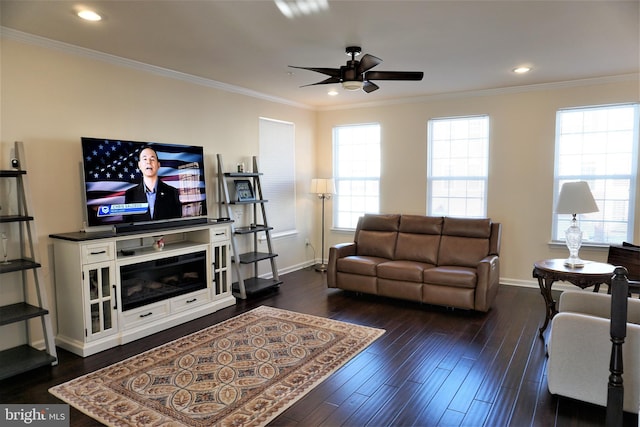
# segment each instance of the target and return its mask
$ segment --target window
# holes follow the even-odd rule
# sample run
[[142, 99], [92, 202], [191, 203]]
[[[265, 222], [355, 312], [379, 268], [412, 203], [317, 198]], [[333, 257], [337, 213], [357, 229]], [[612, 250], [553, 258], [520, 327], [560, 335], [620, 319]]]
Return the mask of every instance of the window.
[[334, 164], [334, 176], [337, 194], [334, 201], [334, 228], [355, 229], [359, 217], [366, 213], [379, 213], [380, 155], [380, 124], [361, 124], [359, 125], [348, 125], [335, 127], [333, 132]]
[[[580, 227], [583, 232], [583, 239], [592, 243], [615, 244], [632, 240], [638, 158], [638, 137], [639, 111], [638, 104], [615, 105], [577, 108], [558, 110], [556, 118], [555, 173], [554, 186], [554, 202], [557, 198], [563, 182], [583, 180], [587, 181], [599, 208], [599, 212], [580, 215]], [[553, 225], [553, 240], [564, 240], [564, 233], [571, 223], [571, 215], [554, 214]]]
[[489, 117], [484, 116], [435, 119], [429, 120], [428, 139], [428, 179], [427, 184], [428, 204], [428, 216], [486, 217], [487, 203], [486, 199], [488, 175]]
[[295, 164], [295, 139], [294, 124], [260, 117], [259, 124], [259, 171], [263, 174], [260, 179], [264, 196], [269, 202], [266, 207], [269, 224], [274, 230], [273, 237], [296, 233]]

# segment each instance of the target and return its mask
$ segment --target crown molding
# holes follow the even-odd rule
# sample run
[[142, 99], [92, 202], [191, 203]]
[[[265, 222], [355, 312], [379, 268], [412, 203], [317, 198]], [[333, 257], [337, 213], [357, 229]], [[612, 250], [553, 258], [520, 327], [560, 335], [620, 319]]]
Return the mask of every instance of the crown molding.
[[640, 82], [640, 73], [632, 73], [623, 75], [607, 76], [572, 80], [568, 81], [555, 82], [487, 89], [453, 92], [396, 99], [355, 104], [330, 106], [317, 108], [318, 111], [346, 110], [356, 108], [364, 108], [403, 104], [422, 103], [437, 101], [476, 97], [491, 96], [562, 89], [587, 86], [599, 84], [604, 84], [626, 82]]
[[79, 56], [141, 71], [198, 85], [272, 102], [305, 109], [314, 109], [307, 105], [282, 98], [276, 97], [237, 86], [185, 73], [132, 60], [63, 42], [0, 26], [0, 37], [40, 47], [52, 49]]
[[346, 110], [404, 104], [421, 103], [443, 100], [511, 94], [577, 87], [599, 84], [615, 83], [633, 81], [640, 82], [640, 73], [580, 79], [574, 80], [498, 88], [453, 92], [370, 102], [322, 107], [316, 107], [282, 98], [276, 97], [241, 87], [156, 66], [89, 49], [0, 26], [0, 36], [9, 39], [41, 47], [53, 49], [80, 56], [142, 71], [157, 75], [223, 91], [308, 110], [323, 111]]

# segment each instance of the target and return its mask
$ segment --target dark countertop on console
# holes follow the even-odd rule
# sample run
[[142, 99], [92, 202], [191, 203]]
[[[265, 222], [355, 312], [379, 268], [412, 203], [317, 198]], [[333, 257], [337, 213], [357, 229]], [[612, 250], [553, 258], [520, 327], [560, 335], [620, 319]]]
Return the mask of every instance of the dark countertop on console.
[[81, 231], [64, 233], [50, 234], [49, 238], [79, 242], [109, 238], [153, 232], [157, 232], [160, 234], [165, 231], [173, 231], [177, 229], [186, 229], [200, 227], [207, 225], [227, 224], [234, 222], [231, 220], [223, 220], [209, 219], [205, 222], [191, 223], [184, 224], [176, 222], [175, 225], [165, 226], [161, 226], [157, 224], [153, 224], [153, 228], [145, 228], [151, 224], [140, 225], [138, 229], [123, 231], [106, 230], [102, 231]]

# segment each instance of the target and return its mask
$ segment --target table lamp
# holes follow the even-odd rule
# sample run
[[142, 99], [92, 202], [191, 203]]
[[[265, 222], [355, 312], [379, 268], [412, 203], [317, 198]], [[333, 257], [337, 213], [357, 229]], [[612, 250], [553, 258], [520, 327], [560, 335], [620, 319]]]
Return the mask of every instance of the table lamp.
[[599, 211], [598, 207], [590, 190], [588, 183], [583, 181], [564, 183], [561, 189], [556, 206], [556, 213], [561, 214], [571, 214], [573, 218], [570, 227], [565, 231], [566, 244], [570, 254], [568, 259], [565, 262], [565, 266], [574, 268], [584, 266], [584, 261], [580, 259], [578, 255], [582, 242], [582, 232], [578, 226], [576, 216], [579, 214], [595, 212]]
[[311, 188], [311, 193], [317, 194], [318, 198], [322, 199], [322, 218], [321, 263], [314, 268], [318, 271], [326, 271], [327, 267], [325, 263], [324, 253], [325, 245], [324, 239], [325, 237], [325, 200], [330, 199], [333, 193], [335, 195], [335, 183], [333, 178], [325, 179], [312, 179]]

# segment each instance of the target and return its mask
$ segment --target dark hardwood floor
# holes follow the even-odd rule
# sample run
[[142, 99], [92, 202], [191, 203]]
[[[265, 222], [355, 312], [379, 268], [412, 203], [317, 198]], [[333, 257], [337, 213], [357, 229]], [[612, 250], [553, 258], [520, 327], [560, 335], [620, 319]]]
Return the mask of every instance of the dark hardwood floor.
[[[49, 387], [88, 373], [261, 305], [266, 305], [386, 329], [385, 334], [272, 422], [275, 426], [603, 426], [605, 418], [604, 408], [550, 395], [547, 389], [545, 346], [537, 334], [544, 314], [542, 297], [536, 289], [501, 286], [492, 311], [486, 314], [416, 304], [408, 302], [353, 294], [326, 288], [324, 274], [311, 270], [302, 270], [281, 276], [283, 283], [278, 291], [267, 293], [172, 329], [86, 358], [59, 349], [59, 365], [35, 370], [0, 382], [0, 403], [61, 403], [46, 391]], [[96, 421], [71, 408], [71, 426], [93, 426]], [[637, 426], [637, 415], [625, 414], [625, 426]]]

